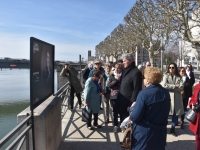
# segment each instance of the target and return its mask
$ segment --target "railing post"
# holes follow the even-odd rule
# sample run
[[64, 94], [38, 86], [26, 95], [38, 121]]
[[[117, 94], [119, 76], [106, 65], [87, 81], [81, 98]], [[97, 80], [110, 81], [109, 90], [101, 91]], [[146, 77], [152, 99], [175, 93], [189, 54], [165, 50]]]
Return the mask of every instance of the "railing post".
[[[26, 134], [26, 150], [29, 150], [29, 130]], [[27, 127], [28, 127], [30, 123], [29, 124], [29, 120], [27, 123]], [[27, 113], [27, 116], [29, 116], [29, 113]]]
[[81, 60], [81, 55], [79, 55], [79, 59], [80, 67], [80, 82], [82, 83], [81, 79], [82, 73]]

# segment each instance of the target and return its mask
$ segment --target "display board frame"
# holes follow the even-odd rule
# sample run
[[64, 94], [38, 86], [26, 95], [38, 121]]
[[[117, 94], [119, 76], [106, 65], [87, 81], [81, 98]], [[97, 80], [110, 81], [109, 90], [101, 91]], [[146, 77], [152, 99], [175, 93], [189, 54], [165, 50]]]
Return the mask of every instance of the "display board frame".
[[31, 111], [32, 111], [49, 97], [54, 94], [54, 70], [55, 50], [55, 46], [51, 44], [33, 37], [30, 37], [30, 105]]

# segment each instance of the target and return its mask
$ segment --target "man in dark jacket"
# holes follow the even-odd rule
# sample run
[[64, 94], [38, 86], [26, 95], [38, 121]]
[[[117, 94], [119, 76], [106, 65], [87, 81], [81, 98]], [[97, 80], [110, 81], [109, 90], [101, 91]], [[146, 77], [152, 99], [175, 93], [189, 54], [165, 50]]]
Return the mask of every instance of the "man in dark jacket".
[[62, 70], [60, 74], [60, 76], [65, 77], [67, 77], [70, 83], [71, 89], [70, 93], [70, 97], [71, 111], [73, 110], [74, 104], [74, 93], [76, 93], [77, 99], [78, 97], [79, 109], [81, 109], [82, 104], [81, 97], [81, 93], [83, 90], [83, 89], [77, 76], [78, 74], [77, 70], [69, 65], [70, 64], [65, 64], [63, 69]]
[[134, 59], [132, 54], [123, 54], [122, 57], [124, 66], [124, 70], [122, 74], [121, 83], [118, 98], [120, 109], [119, 107], [120, 115], [120, 122], [122, 122], [125, 118], [129, 116], [129, 109], [132, 103], [136, 101], [137, 96], [140, 90], [142, 90], [142, 74], [141, 72], [135, 65]]

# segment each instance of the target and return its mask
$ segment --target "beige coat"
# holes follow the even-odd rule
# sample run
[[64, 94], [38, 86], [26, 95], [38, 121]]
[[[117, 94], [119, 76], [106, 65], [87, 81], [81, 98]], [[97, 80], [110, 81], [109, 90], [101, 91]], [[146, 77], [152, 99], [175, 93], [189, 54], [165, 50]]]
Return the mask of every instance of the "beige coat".
[[[173, 79], [172, 76], [170, 74], [166, 73], [165, 75], [164, 73], [163, 82], [163, 87], [169, 90], [171, 100], [171, 104], [170, 111], [169, 115], [173, 115], [175, 109], [176, 115], [182, 115], [184, 112], [183, 104], [182, 99], [181, 91], [183, 90], [184, 84], [184, 83], [181, 77], [174, 75]], [[179, 84], [179, 87], [175, 87], [176, 84]]]

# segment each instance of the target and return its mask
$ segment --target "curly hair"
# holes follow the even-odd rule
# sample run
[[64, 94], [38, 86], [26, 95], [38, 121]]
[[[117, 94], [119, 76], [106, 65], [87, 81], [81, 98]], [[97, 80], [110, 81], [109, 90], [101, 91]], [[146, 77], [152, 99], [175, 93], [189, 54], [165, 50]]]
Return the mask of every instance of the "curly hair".
[[155, 67], [148, 67], [144, 69], [144, 78], [148, 80], [150, 82], [148, 83], [155, 84], [159, 84], [161, 82], [163, 75], [161, 70]]

